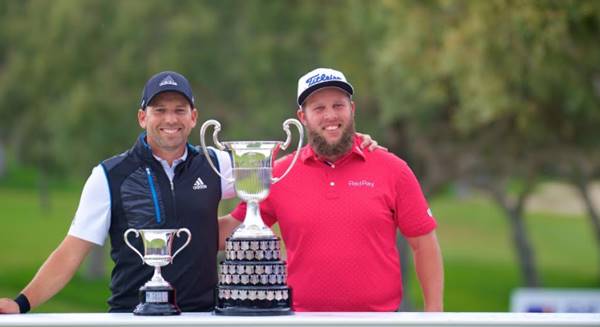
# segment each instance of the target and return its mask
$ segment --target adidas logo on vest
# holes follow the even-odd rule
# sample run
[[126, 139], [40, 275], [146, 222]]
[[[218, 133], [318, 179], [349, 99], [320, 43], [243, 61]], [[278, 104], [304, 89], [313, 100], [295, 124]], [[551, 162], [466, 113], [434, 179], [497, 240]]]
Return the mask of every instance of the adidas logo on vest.
[[206, 189], [207, 187], [206, 183], [205, 185], [204, 183], [200, 177], [198, 177], [193, 186], [193, 190]]

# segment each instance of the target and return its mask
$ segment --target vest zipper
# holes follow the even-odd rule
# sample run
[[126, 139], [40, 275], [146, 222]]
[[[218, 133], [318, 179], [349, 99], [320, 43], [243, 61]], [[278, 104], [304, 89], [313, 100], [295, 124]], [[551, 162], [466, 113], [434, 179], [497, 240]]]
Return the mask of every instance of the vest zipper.
[[174, 185], [175, 174], [173, 177], [173, 180], [170, 180], [171, 186], [171, 192], [173, 209], [174, 217], [177, 217], [176, 199]]
[[156, 222], [160, 224], [161, 223], [160, 208], [156, 191], [151, 171], [149, 167], [146, 167], [146, 172], [151, 192], [154, 205], [155, 212], [156, 218]]

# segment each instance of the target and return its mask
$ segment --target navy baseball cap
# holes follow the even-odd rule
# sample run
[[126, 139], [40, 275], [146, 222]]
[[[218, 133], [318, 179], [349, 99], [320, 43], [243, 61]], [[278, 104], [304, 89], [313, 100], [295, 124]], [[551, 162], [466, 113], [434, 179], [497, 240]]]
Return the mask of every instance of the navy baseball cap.
[[191, 87], [187, 79], [182, 75], [173, 71], [163, 71], [151, 77], [147, 82], [143, 90], [141, 102], [141, 107], [143, 111], [145, 109], [155, 96], [163, 92], [170, 91], [177, 92], [183, 95], [189, 102], [194, 109], [195, 105]]
[[351, 97], [353, 94], [353, 87], [346, 79], [346, 78], [342, 72], [328, 68], [317, 68], [300, 77], [298, 81], [297, 98], [297, 102], [299, 106], [302, 106], [303, 102], [314, 92], [319, 89], [325, 87], [337, 87], [348, 93]]

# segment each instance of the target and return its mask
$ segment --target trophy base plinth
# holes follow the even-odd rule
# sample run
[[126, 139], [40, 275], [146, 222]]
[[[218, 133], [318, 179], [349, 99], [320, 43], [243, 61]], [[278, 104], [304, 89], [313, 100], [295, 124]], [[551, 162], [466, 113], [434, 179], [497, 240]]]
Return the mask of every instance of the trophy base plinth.
[[217, 296], [215, 310], [215, 315], [240, 316], [272, 316], [289, 315], [293, 314], [291, 307], [292, 290], [284, 285], [256, 286], [231, 286], [219, 285], [217, 288]]
[[223, 308], [215, 307], [215, 315], [234, 316], [273, 316], [292, 315], [293, 311], [288, 307], [281, 308], [263, 309], [259, 308], [237, 307], [229, 307]]
[[140, 301], [133, 312], [134, 315], [145, 316], [157, 316], [180, 315], [181, 311], [176, 303], [175, 296], [175, 290], [169, 287], [147, 287], [145, 286], [140, 289], [139, 297]]
[[231, 237], [226, 240], [226, 260], [220, 263], [219, 283], [216, 289], [216, 299], [215, 314], [231, 316], [278, 316], [294, 314], [291, 308], [292, 300], [292, 290], [286, 285], [287, 275], [285, 262], [281, 260], [279, 238], [275, 236], [267, 237], [245, 238], [237, 238]]

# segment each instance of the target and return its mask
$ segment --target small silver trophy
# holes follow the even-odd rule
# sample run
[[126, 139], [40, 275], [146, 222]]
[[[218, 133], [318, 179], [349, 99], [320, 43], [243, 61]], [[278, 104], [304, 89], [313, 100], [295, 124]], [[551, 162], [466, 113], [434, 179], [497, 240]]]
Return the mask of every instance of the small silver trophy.
[[[304, 135], [303, 127], [297, 119], [288, 119], [283, 124], [283, 128], [287, 135], [286, 141], [242, 141], [220, 142], [217, 137], [222, 125], [216, 120], [208, 120], [201, 126], [200, 139], [203, 150], [209, 164], [220, 177], [234, 183], [237, 196], [247, 203], [246, 215], [243, 222], [226, 241], [225, 250], [225, 261], [220, 264], [220, 272], [215, 313], [223, 315], [284, 315], [291, 314], [291, 290], [286, 284], [287, 277], [285, 262], [280, 260], [280, 240], [264, 223], [260, 214], [259, 202], [268, 196], [271, 185], [285, 177], [294, 165], [299, 155]], [[233, 164], [233, 178], [225, 178], [214, 165], [208, 153], [204, 135], [209, 126], [214, 126], [213, 141], [217, 149], [231, 151]], [[273, 177], [272, 172], [274, 157], [278, 149], [286, 150], [291, 142], [290, 124], [295, 125], [299, 132], [298, 147], [290, 165], [280, 177]]]
[[[154, 274], [151, 279], [140, 288], [140, 302], [135, 309], [133, 313], [136, 315], [178, 315], [182, 311], [177, 307], [175, 289], [161, 276], [161, 267], [170, 264], [177, 254], [187, 246], [191, 240], [191, 233], [187, 228], [173, 229], [138, 229], [130, 228], [124, 234], [125, 243], [137, 254], [138, 254], [144, 263], [154, 267]], [[128, 239], [129, 233], [134, 233], [137, 239], [141, 234], [144, 248], [144, 255], [131, 245]], [[185, 243], [172, 256], [172, 243], [175, 236], [179, 237], [181, 232], [186, 233], [188, 237]]]

